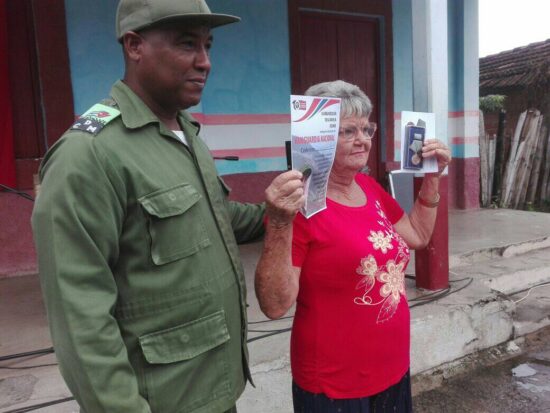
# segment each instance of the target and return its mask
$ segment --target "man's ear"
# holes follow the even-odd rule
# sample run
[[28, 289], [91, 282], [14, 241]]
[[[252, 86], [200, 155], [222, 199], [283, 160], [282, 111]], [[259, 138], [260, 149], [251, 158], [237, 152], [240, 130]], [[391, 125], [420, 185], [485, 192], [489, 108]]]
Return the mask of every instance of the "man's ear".
[[129, 59], [135, 61], [139, 61], [141, 57], [144, 40], [140, 35], [134, 32], [130, 31], [130, 32], [125, 33], [122, 39], [122, 43], [126, 54]]

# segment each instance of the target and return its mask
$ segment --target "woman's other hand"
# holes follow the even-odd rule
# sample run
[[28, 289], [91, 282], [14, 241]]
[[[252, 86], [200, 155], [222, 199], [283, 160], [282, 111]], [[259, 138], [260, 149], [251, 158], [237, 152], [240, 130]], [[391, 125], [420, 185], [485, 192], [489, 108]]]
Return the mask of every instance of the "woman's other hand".
[[435, 157], [438, 164], [438, 172], [425, 174], [417, 199], [409, 215], [405, 214], [394, 226], [397, 231], [403, 238], [411, 249], [422, 249], [427, 245], [432, 235], [435, 224], [438, 203], [440, 198], [439, 191], [439, 177], [450, 163], [452, 158], [450, 150], [446, 144], [436, 139], [427, 139], [424, 144], [422, 151], [423, 158]]
[[423, 158], [437, 157], [436, 158], [438, 165], [438, 175], [441, 175], [445, 169], [450, 163], [452, 159], [451, 152], [449, 148], [446, 144], [441, 141], [437, 139], [427, 139], [424, 143], [422, 150], [422, 154]]

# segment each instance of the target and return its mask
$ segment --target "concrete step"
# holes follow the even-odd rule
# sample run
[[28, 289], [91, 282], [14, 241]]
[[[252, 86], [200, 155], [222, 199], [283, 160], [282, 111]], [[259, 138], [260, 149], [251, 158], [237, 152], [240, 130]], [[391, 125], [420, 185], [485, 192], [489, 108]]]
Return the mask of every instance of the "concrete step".
[[[463, 260], [461, 265], [452, 269], [450, 291], [435, 294], [414, 289], [414, 282], [408, 280], [407, 291], [411, 308], [411, 373], [418, 377], [414, 390], [420, 392], [429, 386], [455, 374], [463, 372], [476, 364], [476, 355], [496, 348], [491, 354], [496, 358], [518, 350], [513, 341], [526, 334], [550, 324], [550, 288], [535, 290], [529, 298], [516, 304], [528, 291], [519, 292], [545, 281], [550, 281], [550, 249], [545, 239], [515, 244], [467, 257], [472, 261]], [[240, 411], [284, 412], [291, 411], [290, 387], [291, 383], [289, 360], [289, 331], [264, 338], [250, 343], [251, 367], [257, 388], [248, 387], [238, 404]], [[270, 333], [266, 330], [281, 330], [291, 326], [291, 319], [251, 325], [250, 329], [266, 331], [250, 333], [251, 338]], [[545, 294], [547, 298], [539, 298]], [[538, 301], [532, 299], [539, 296]]]
[[511, 296], [515, 305], [514, 322], [514, 334], [516, 338], [530, 334], [550, 325], [550, 283], [545, 284], [530, 288], [526, 291], [519, 292]]
[[411, 371], [413, 375], [428, 371], [482, 350], [489, 348], [510, 340], [513, 336], [513, 315], [515, 308], [512, 301], [490, 288], [481, 281], [475, 279], [471, 280], [466, 277], [461, 277], [451, 283], [449, 294], [432, 303], [411, 308]]
[[[525, 243], [503, 248], [495, 258], [453, 268], [450, 275], [451, 286], [449, 295], [421, 308], [412, 310], [412, 372], [421, 372], [464, 356], [502, 343], [508, 340], [536, 331], [550, 323], [550, 287], [539, 290], [532, 296], [539, 297], [538, 301], [529, 300], [524, 303], [518, 302], [533, 287], [550, 281], [550, 247], [542, 248], [548, 241], [541, 240], [536, 243]], [[472, 283], [460, 291], [467, 283]]]
[[484, 361], [476, 360], [485, 352], [495, 359], [505, 358], [519, 350], [515, 343], [520, 343], [523, 337], [550, 325], [550, 248], [544, 246], [546, 241], [542, 240], [538, 243], [515, 246], [508, 250], [504, 249], [492, 259], [484, 259], [474, 263], [453, 268], [451, 272], [451, 294], [423, 307], [412, 309], [412, 341], [411, 345], [412, 371], [415, 375], [416, 391], [423, 391], [435, 386], [445, 379], [464, 372]]
[[[479, 281], [481, 281], [492, 290], [509, 295], [532, 287], [538, 284], [550, 281], [550, 248], [533, 248], [529, 250], [527, 245], [523, 246], [517, 246], [505, 255], [486, 261], [482, 261], [472, 264], [451, 269], [452, 277], [472, 277]], [[542, 242], [537, 245], [546, 245], [546, 242]]]
[[542, 249], [550, 248], [550, 236], [546, 237], [540, 237], [524, 241], [514, 242], [504, 245], [488, 247], [450, 255], [449, 260], [449, 265], [451, 269], [467, 266], [500, 258], [508, 258], [534, 251]]

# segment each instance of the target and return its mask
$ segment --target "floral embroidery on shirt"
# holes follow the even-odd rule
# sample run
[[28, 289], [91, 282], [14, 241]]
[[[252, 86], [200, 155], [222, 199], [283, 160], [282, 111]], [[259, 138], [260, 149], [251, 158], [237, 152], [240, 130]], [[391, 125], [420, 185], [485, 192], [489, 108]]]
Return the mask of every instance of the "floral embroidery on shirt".
[[398, 241], [398, 252], [397, 256], [396, 261], [400, 261], [404, 259], [408, 260], [410, 252], [408, 247], [403, 238], [396, 233], [393, 226], [385, 214], [379, 201], [377, 200], [375, 203], [377, 210], [378, 214], [382, 219], [381, 221], [377, 221], [379, 225], [383, 227], [387, 236], [390, 240], [394, 239]]
[[393, 297], [393, 299], [399, 301], [400, 294], [404, 294], [404, 280], [403, 263], [396, 264], [392, 259], [386, 264], [387, 272], [382, 272], [378, 274], [378, 279], [384, 284], [380, 290], [380, 296], [387, 297], [391, 294]]
[[[355, 297], [354, 302], [359, 305], [382, 305], [377, 318], [377, 324], [388, 320], [395, 314], [401, 299], [401, 295], [405, 296], [404, 271], [404, 262], [396, 264], [393, 260], [389, 260], [385, 266], [377, 267], [376, 275], [366, 272], [364, 267], [365, 259], [362, 259], [362, 266], [357, 268], [357, 273], [366, 276], [358, 283], [357, 288], [364, 288], [364, 294], [360, 297]], [[370, 294], [375, 284], [375, 277], [382, 285], [379, 292], [381, 299], [374, 303]], [[369, 256], [372, 260], [376, 264], [374, 257]]]
[[[357, 273], [365, 276], [358, 284], [356, 288], [359, 289], [364, 288], [365, 291], [370, 291], [375, 283], [375, 277], [378, 271], [378, 266], [375, 259], [371, 254], [369, 256], [361, 260], [361, 265], [356, 269]], [[372, 304], [372, 299], [365, 294], [362, 299], [365, 304], [368, 302], [368, 304]], [[356, 301], [357, 304], [357, 298]]]
[[380, 290], [380, 295], [385, 298], [377, 320], [378, 322], [387, 320], [387, 319], [391, 318], [396, 311], [402, 295], [405, 295], [404, 273], [403, 268], [405, 263], [400, 263], [396, 265], [394, 261], [392, 259], [386, 264], [387, 272], [383, 272], [378, 275], [379, 281], [383, 283], [383, 285]]
[[[377, 324], [389, 320], [396, 312], [402, 296], [406, 296], [404, 270], [409, 258], [409, 250], [405, 242], [396, 232], [377, 201], [376, 205], [378, 214], [383, 219], [377, 222], [385, 230], [381, 231], [371, 231], [368, 240], [372, 242], [374, 249], [386, 254], [389, 249], [393, 249], [392, 241], [397, 241], [397, 249], [395, 260], [390, 259], [383, 265], [379, 265], [372, 254], [362, 259], [356, 273], [363, 276], [356, 289], [363, 289], [363, 295], [354, 299], [357, 305], [381, 306], [377, 319]], [[371, 293], [377, 280], [381, 285], [378, 296], [380, 297], [375, 303]]]
[[361, 264], [357, 271], [360, 274], [371, 276], [373, 276], [377, 273], [378, 267], [375, 258], [371, 255], [368, 256], [368, 257], [361, 259]]
[[381, 231], [371, 231], [368, 240], [371, 241], [375, 250], [381, 250], [385, 255], [388, 249], [393, 249], [393, 245], [391, 243], [392, 238], [390, 234], [386, 235]]

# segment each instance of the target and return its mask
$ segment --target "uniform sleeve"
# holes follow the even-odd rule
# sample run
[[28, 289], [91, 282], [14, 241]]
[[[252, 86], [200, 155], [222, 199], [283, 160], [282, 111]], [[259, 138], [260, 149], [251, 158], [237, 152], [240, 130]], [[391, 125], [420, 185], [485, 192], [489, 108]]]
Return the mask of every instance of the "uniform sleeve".
[[118, 240], [124, 218], [125, 200], [124, 185], [107, 172], [108, 166], [91, 135], [76, 132], [65, 137], [51, 149], [41, 167], [42, 186], [32, 216], [33, 231], [38, 255], [40, 278], [53, 344], [62, 374], [69, 388], [84, 411], [98, 413], [151, 412], [148, 402], [139, 394], [137, 380], [129, 359], [114, 313], [117, 296], [117, 287], [111, 269], [117, 262], [119, 254]]
[[311, 239], [309, 221], [300, 213], [298, 213], [293, 222], [293, 230], [292, 253], [292, 264], [296, 267], [302, 267], [308, 252]]
[[260, 238], [265, 233], [264, 229], [263, 220], [265, 212], [265, 205], [261, 204], [241, 203], [242, 202], [231, 201], [227, 199], [230, 189], [222, 178], [218, 177], [231, 221], [232, 228], [238, 243], [243, 243], [252, 241]]
[[265, 208], [264, 204], [259, 204], [241, 203], [233, 201], [229, 201], [229, 206], [232, 226], [237, 242], [242, 243], [253, 241], [260, 238], [264, 234], [263, 217], [265, 212]]

